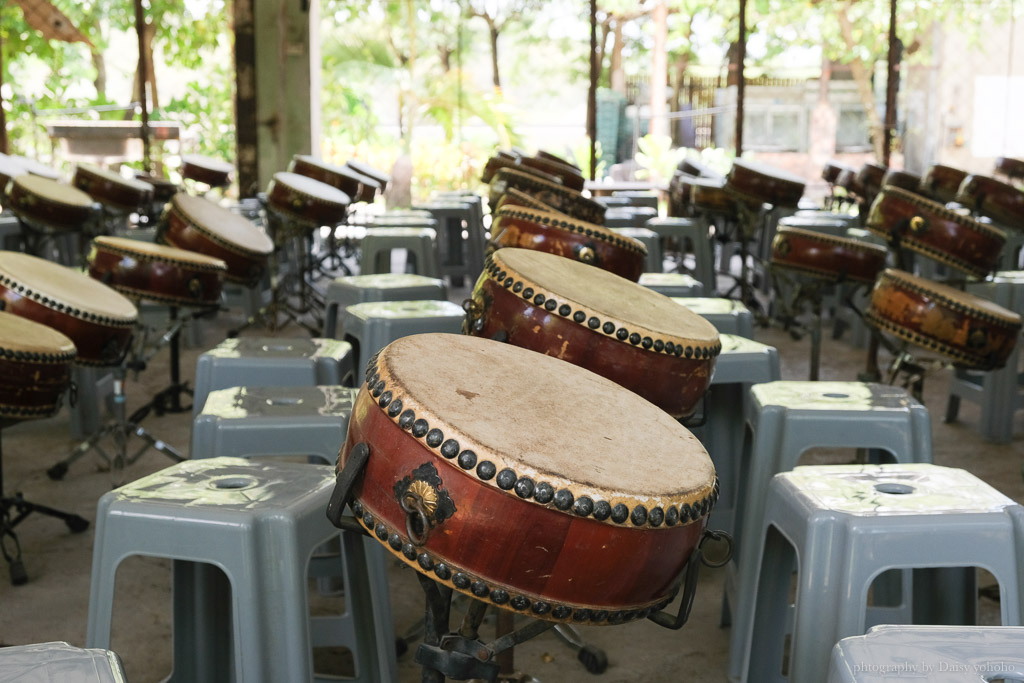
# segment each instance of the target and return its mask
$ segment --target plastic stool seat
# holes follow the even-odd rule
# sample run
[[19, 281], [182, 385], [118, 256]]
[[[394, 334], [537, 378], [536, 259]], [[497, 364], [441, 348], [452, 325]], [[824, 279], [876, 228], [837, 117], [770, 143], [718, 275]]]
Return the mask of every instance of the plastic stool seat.
[[929, 626], [881, 625], [870, 628], [865, 635], [851, 636], [840, 640], [832, 650], [829, 671], [828, 683], [893, 683], [915, 678], [927, 679], [931, 683], [985, 683], [993, 679], [1024, 680], [1024, 628], [1013, 626]]
[[98, 504], [86, 645], [104, 648], [109, 646], [117, 566], [128, 556], [143, 555], [173, 559], [174, 585], [173, 681], [242, 681], [254, 683], [313, 680], [312, 647], [330, 644], [351, 649], [360, 682], [395, 679], [394, 645], [386, 583], [370, 579], [385, 574], [380, 554], [368, 553], [362, 536], [341, 532], [343, 566], [336, 571], [345, 575], [346, 614], [311, 617], [308, 606], [307, 572], [313, 550], [340, 535], [324, 514], [334, 486], [335, 474], [330, 466], [220, 458], [182, 462], [103, 495]]
[[390, 252], [395, 249], [404, 249], [411, 255], [417, 274], [433, 277], [440, 277], [436, 241], [436, 232], [434, 228], [368, 227], [361, 241], [360, 269], [362, 274], [371, 274], [385, 272], [390, 272]]
[[620, 235], [633, 238], [643, 243], [647, 249], [647, 253], [645, 263], [645, 269], [649, 272], [660, 272], [664, 270], [663, 261], [663, 255], [660, 240], [658, 234], [643, 227], [613, 227], [612, 230]]
[[461, 333], [465, 313], [461, 307], [449, 301], [437, 301], [420, 300], [406, 301], [367, 302], [350, 306], [346, 309], [343, 325], [345, 340], [353, 345], [357, 358], [357, 367], [363, 369], [367, 360], [375, 353], [396, 339], [414, 334], [431, 333]]
[[339, 330], [337, 324], [345, 309], [350, 305], [371, 301], [417, 300], [424, 299], [447, 300], [447, 287], [442, 279], [410, 273], [380, 273], [339, 277], [329, 282], [326, 295], [323, 336], [329, 338], [336, 338]]
[[673, 297], [673, 300], [705, 318], [714, 325], [720, 333], [736, 334], [748, 338], [753, 338], [753, 316], [749, 310], [742, 302], [730, 299], [710, 297], [701, 297], [679, 298]]
[[350, 386], [354, 383], [355, 355], [351, 344], [340, 340], [317, 338], [240, 337], [226, 340], [200, 355], [197, 361], [193, 406], [193, 418], [201, 412], [207, 395], [213, 390], [247, 385], [262, 386], [296, 386], [341, 385]]
[[[959, 567], [983, 567], [999, 582], [1002, 625], [1021, 625], [1022, 603], [1018, 562], [1024, 555], [1024, 508], [967, 471], [924, 464], [896, 464], [892, 465], [800, 467], [774, 476], [769, 487], [764, 514], [754, 544], [755, 581], [751, 586], [752, 619], [734, 625], [729, 655], [741, 661], [739, 681], [816, 683], [825, 679], [832, 647], [843, 638], [863, 634], [877, 617], [869, 613], [867, 602], [872, 581], [881, 574], [892, 569]], [[786, 633], [790, 634], [788, 679], [781, 675]], [[794, 559], [797, 572], [795, 602], [789, 607], [789, 590]], [[891, 624], [892, 617], [886, 613], [880, 618]]]
[[644, 272], [640, 277], [638, 284], [669, 297], [698, 297], [702, 295], [704, 289], [703, 284], [690, 275], [683, 273], [661, 272]]
[[346, 434], [357, 389], [337, 386], [302, 386], [298, 387], [237, 387], [212, 391], [208, 395], [202, 412], [194, 419], [190, 457], [196, 459], [224, 456], [245, 457], [300, 455], [331, 465], [335, 464]]

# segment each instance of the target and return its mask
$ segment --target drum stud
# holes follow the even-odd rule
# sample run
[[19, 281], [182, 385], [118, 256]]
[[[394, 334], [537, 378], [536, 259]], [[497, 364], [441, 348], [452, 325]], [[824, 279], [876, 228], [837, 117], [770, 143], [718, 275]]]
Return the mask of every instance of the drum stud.
[[433, 570], [435, 574], [439, 579], [443, 580], [447, 580], [451, 577], [452, 573], [450, 567], [446, 564], [442, 562], [437, 562], [434, 566]]
[[611, 334], [615, 332], [615, 327], [614, 323], [610, 322], [605, 322], [602, 327], [605, 334]]
[[454, 458], [458, 454], [460, 446], [457, 440], [449, 439], [440, 444], [440, 451], [443, 457], [450, 459]]
[[612, 509], [611, 514], [611, 518], [613, 522], [620, 524], [624, 523], [629, 518], [629, 509], [624, 503], [617, 503]]
[[549, 603], [543, 601], [539, 601], [532, 604], [532, 610], [536, 615], [541, 615], [545, 614], [550, 611], [551, 607]]
[[588, 326], [592, 329], [597, 329], [600, 325], [600, 321], [597, 317], [591, 316], [587, 322]]
[[534, 293], [534, 289], [527, 287], [522, 290], [522, 295], [524, 299], [528, 300], [533, 297]]
[[391, 391], [384, 391], [379, 398], [378, 403], [381, 408], [385, 408], [389, 405], [391, 401], [393, 396]]
[[468, 449], [461, 452], [458, 457], [458, 462], [459, 466], [466, 470], [473, 469], [476, 465], [477, 461], [477, 457], [474, 451]]
[[457, 588], [464, 590], [469, 588], [471, 582], [469, 578], [465, 573], [461, 572], [456, 572], [452, 578], [453, 585]]
[[429, 430], [429, 423], [424, 419], [421, 418], [414, 421], [412, 425], [412, 432], [413, 436], [420, 438], [424, 437]]
[[410, 430], [412, 427], [415, 420], [415, 415], [414, 410], [408, 409], [401, 413], [399, 420], [399, 426], [404, 430]]
[[573, 512], [577, 515], [583, 517], [587, 517], [593, 512], [594, 506], [593, 500], [586, 496], [582, 496], [576, 500], [573, 506]]
[[624, 341], [628, 339], [629, 333], [626, 328], [622, 327], [616, 331], [616, 336], [620, 341]]
[[524, 610], [530, 607], [531, 604], [529, 599], [522, 595], [517, 595], [512, 597], [510, 603], [513, 608], [517, 610]]
[[423, 570], [428, 571], [432, 570], [434, 565], [432, 559], [427, 553], [423, 552], [417, 556], [417, 561], [420, 566]]
[[389, 535], [388, 541], [389, 545], [396, 553], [402, 549], [402, 540], [398, 533], [394, 532]]
[[497, 485], [503, 490], [510, 490], [515, 486], [517, 479], [515, 472], [513, 470], [506, 468], [497, 473], [496, 481]]
[[559, 489], [554, 496], [554, 503], [557, 508], [564, 511], [568, 510], [572, 506], [574, 499], [572, 492], [567, 489]]
[[417, 556], [417, 552], [415, 546], [411, 543], [407, 542], [403, 544], [402, 551], [403, 555], [410, 561], [416, 560]]
[[648, 521], [652, 527], [658, 527], [664, 522], [664, 513], [663, 509], [659, 507], [655, 507], [650, 512], [648, 516]]
[[559, 308], [558, 313], [564, 317], [568, 317], [572, 311], [571, 307], [566, 304], [562, 304]]
[[678, 509], [674, 506], [670, 506], [667, 510], [665, 516], [665, 521], [668, 526], [674, 526], [679, 520], [679, 513]]
[[650, 349], [653, 345], [653, 340], [649, 337], [642, 337], [641, 344], [644, 349]]
[[363, 514], [363, 508], [361, 503], [356, 502], [352, 504], [352, 509], [353, 513], [357, 518], [361, 518]]
[[582, 324], [586, 319], [586, 314], [581, 311], [576, 311], [573, 315], [573, 320], [578, 323]]
[[387, 408], [389, 416], [393, 418], [400, 414], [403, 406], [401, 399], [395, 399], [389, 404]]
[[625, 618], [624, 613], [620, 611], [616, 611], [609, 614], [608, 621], [612, 624], [619, 624], [623, 622]]
[[[538, 306], [543, 305], [545, 301], [546, 297], [542, 294], [537, 293], [533, 298], [533, 303]], [[532, 291], [533, 290], [527, 290]]]
[[684, 503], [680, 508], [679, 512], [680, 514], [680, 522], [685, 523], [689, 521], [692, 518], [696, 519], [697, 518], [692, 509], [691, 505], [688, 503]]
[[634, 526], [642, 526], [647, 523], [648, 515], [646, 507], [642, 505], [638, 505], [631, 511], [630, 518]]
[[535, 488], [533, 480], [527, 477], [520, 477], [515, 483], [514, 488], [517, 495], [521, 498], [528, 499], [533, 495]]
[[634, 345], [638, 345], [641, 340], [641, 336], [636, 332], [630, 334], [629, 339], [630, 343]]
[[594, 504], [593, 517], [599, 521], [603, 521], [611, 515], [611, 505], [606, 501], [599, 501]]
[[534, 497], [536, 501], [542, 504], [546, 504], [552, 501], [554, 497], [554, 490], [552, 486], [544, 481], [536, 485]]
[[552, 611], [552, 616], [557, 619], [565, 619], [571, 616], [572, 610], [570, 607], [563, 605], [557, 605]]
[[500, 588], [496, 588], [490, 591], [490, 599], [496, 604], [503, 605], [509, 602], [510, 597], [507, 591]]
[[433, 448], [436, 448], [441, 445], [444, 440], [443, 433], [440, 429], [434, 428], [428, 431], [426, 435], [426, 441], [427, 445]]
[[372, 388], [379, 380], [379, 374], [375, 371], [370, 376], [367, 380], [367, 385]]
[[471, 590], [474, 595], [478, 597], [487, 597], [490, 591], [486, 584], [482, 581], [479, 580], [472, 583]]
[[364, 512], [362, 520], [365, 527], [369, 529], [373, 528], [374, 524], [374, 518], [370, 512]]
[[550, 312], [555, 310], [557, 306], [557, 302], [553, 299], [547, 299], [544, 305], [545, 309]]
[[686, 346], [684, 352], [686, 358], [691, 358], [693, 355], [694, 351], [693, 347], [689, 346]]
[[518, 293], [522, 291], [523, 287], [523, 283], [521, 282], [516, 282], [513, 286], [513, 292]]
[[511, 287], [514, 282], [513, 278], [509, 277], [505, 279], [503, 284], [505, 288], [507, 288]]
[[572, 619], [575, 621], [581, 622], [590, 620], [592, 614], [590, 610], [585, 608], [573, 610]]
[[383, 392], [386, 384], [382, 381], [378, 381], [373, 385], [372, 394], [375, 398], [379, 398]]
[[388, 530], [383, 523], [378, 522], [375, 527], [374, 531], [377, 538], [384, 542], [388, 537]]

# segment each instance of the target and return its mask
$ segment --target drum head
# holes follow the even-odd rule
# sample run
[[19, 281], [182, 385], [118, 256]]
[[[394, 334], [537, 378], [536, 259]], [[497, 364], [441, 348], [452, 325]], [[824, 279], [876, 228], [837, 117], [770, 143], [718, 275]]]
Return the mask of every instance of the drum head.
[[93, 176], [143, 195], [152, 192], [152, 186], [140, 180], [125, 177], [119, 173], [87, 164], [79, 164], [76, 169], [85, 174]]
[[68, 313], [82, 317], [90, 315], [108, 319], [118, 323], [133, 324], [137, 318], [136, 308], [130, 300], [106, 285], [84, 274], [67, 267], [33, 256], [16, 252], [0, 251], [0, 282], [8, 286], [20, 285], [25, 289], [18, 292], [24, 295], [49, 299], [52, 304], [63, 305]]
[[39, 176], [30, 174], [26, 174], [13, 179], [13, 184], [18, 186], [27, 193], [48, 201], [54, 204], [59, 204], [86, 209], [92, 206], [93, 200], [88, 194], [72, 186]]
[[244, 217], [201, 197], [196, 197], [184, 192], [177, 192], [172, 199], [173, 206], [191, 223], [202, 232], [247, 252], [259, 255], [269, 255], [275, 246], [270, 238]]
[[652, 508], [691, 503], [710, 494], [715, 481], [715, 469], [701, 443], [674, 419], [639, 396], [595, 374], [555, 358], [505, 344], [463, 335], [425, 334], [401, 338], [381, 351], [378, 362], [382, 377], [389, 376], [388, 388], [403, 401], [402, 405], [443, 432], [443, 438], [457, 440], [461, 449], [474, 449], [478, 457], [494, 460], [498, 471], [509, 468], [518, 475], [605, 500], [629, 501]]
[[320, 202], [329, 204], [342, 205], [349, 205], [352, 200], [347, 194], [328, 184], [293, 172], [279, 172], [274, 174], [273, 178], [275, 182], [282, 184], [301, 194], [311, 197]]
[[76, 349], [72, 340], [60, 332], [50, 327], [12, 313], [0, 312], [0, 349], [16, 352], [35, 353], [50, 357], [55, 356], [73, 360], [76, 354]]
[[115, 251], [132, 254], [142, 259], [157, 260], [181, 263], [207, 270], [226, 270], [226, 264], [221, 260], [196, 252], [163, 245], [126, 238], [107, 236], [98, 236], [93, 240], [96, 245], [107, 247]]
[[616, 330], [623, 328], [631, 332], [636, 331], [640, 336], [684, 346], [692, 346], [717, 349], [719, 342], [718, 332], [710, 322], [661, 294], [604, 270], [562, 257], [529, 249], [506, 248], [496, 251], [492, 256], [495, 265], [517, 281], [522, 280], [534, 290], [541, 289], [561, 304], [568, 304], [575, 311], [584, 311], [588, 317], [594, 316], [603, 322], [611, 322]]
[[47, 165], [33, 159], [27, 157], [14, 155], [10, 157], [23, 167], [27, 173], [40, 177], [55, 181], [60, 180], [61, 176], [60, 172]]
[[216, 173], [229, 174], [234, 171], [234, 165], [219, 159], [202, 155], [181, 155], [182, 166], [187, 165], [205, 169]]

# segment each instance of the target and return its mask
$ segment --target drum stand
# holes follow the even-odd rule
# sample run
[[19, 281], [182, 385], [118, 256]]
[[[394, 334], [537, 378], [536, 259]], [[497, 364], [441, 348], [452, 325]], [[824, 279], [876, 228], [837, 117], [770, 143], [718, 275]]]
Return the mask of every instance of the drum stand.
[[19, 223], [21, 234], [21, 240], [25, 253], [56, 262], [69, 267], [84, 266], [89, 242], [102, 224], [101, 205], [94, 204], [90, 216], [76, 229], [59, 228], [49, 225], [43, 225], [20, 214], [15, 213]]
[[728, 269], [725, 274], [734, 278], [734, 284], [721, 297], [726, 298], [737, 298], [733, 295], [739, 290], [738, 300], [749, 308], [760, 324], [765, 325], [768, 319], [762, 304], [755, 294], [756, 290], [753, 281], [753, 270], [751, 262], [755, 264], [762, 262], [760, 258], [752, 252], [750, 246], [754, 238], [758, 233], [758, 225], [764, 221], [764, 210], [752, 210], [744, 202], [735, 201], [738, 217], [736, 225], [736, 234], [739, 246], [739, 255], [741, 259], [741, 268], [739, 276], [733, 275]]
[[[515, 613], [502, 609], [498, 611], [498, 633], [496, 639], [488, 643], [479, 640], [479, 628], [489, 605], [473, 598], [457, 631], [450, 631], [451, 607], [454, 589], [417, 571], [417, 578], [425, 595], [425, 635], [414, 656], [415, 661], [422, 666], [422, 683], [443, 683], [449, 677], [455, 680], [480, 679], [493, 683], [497, 681], [524, 681], [529, 679], [513, 672], [513, 647], [560, 625], [552, 621], [532, 619], [523, 627], [513, 631]], [[692, 607], [700, 566], [721, 567], [728, 563], [732, 554], [732, 539], [728, 534], [705, 530], [684, 569], [680, 583], [682, 595], [676, 615], [661, 611], [650, 613], [647, 618], [660, 626], [674, 630], [680, 629], [687, 621]], [[327, 516], [333, 525], [343, 530], [370, 535], [354, 516], [344, 514], [352, 498], [352, 489], [370, 457], [370, 449], [358, 443], [350, 452], [344, 465], [337, 474], [335, 487], [328, 505]], [[703, 544], [707, 541], [725, 541], [727, 550], [722, 558], [710, 562], [703, 554]]]
[[[807, 280], [792, 276], [785, 269], [769, 264], [769, 272], [776, 295], [774, 301], [780, 305], [774, 316], [795, 341], [809, 333], [811, 342], [809, 381], [819, 381], [822, 332], [822, 312], [825, 287], [831, 285], [841, 287], [848, 282], [842, 272], [837, 282], [832, 282], [821, 280]], [[809, 305], [811, 314], [811, 323], [809, 328], [797, 320], [796, 316], [804, 307], [805, 303]], [[847, 304], [852, 307], [852, 290]]]
[[23, 585], [29, 580], [21, 558], [21, 545], [13, 529], [30, 514], [36, 512], [63, 520], [73, 534], [85, 531], [90, 524], [87, 520], [76, 514], [66, 512], [27, 501], [17, 492], [10, 496], [4, 496], [2, 458], [2, 429], [15, 424], [17, 420], [0, 420], [0, 551], [9, 565], [10, 580], [13, 585]]

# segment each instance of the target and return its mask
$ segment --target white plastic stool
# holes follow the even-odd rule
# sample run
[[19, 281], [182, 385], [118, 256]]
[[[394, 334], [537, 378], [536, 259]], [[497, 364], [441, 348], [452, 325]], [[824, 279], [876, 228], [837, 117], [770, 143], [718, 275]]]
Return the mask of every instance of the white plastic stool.
[[645, 265], [646, 272], [661, 272], [664, 270], [663, 255], [659, 235], [653, 231], [643, 227], [624, 227], [611, 229], [619, 235], [630, 237], [643, 243], [647, 250]]
[[753, 339], [753, 315], [741, 301], [722, 298], [706, 297], [674, 298], [673, 300], [705, 318], [714, 325], [720, 333], [734, 334]]
[[654, 291], [670, 297], [698, 297], [703, 295], [703, 285], [693, 277], [685, 273], [662, 272], [649, 272], [641, 274], [638, 284]]
[[126, 679], [120, 659], [114, 652], [102, 649], [85, 649], [74, 647], [62, 641], [26, 645], [0, 647], [0, 681], [27, 683], [45, 683], [63, 681], [78, 683], [125, 683]]
[[390, 272], [390, 254], [393, 249], [404, 249], [411, 257], [415, 273], [431, 277], [440, 277], [440, 270], [438, 264], [436, 241], [436, 232], [433, 228], [369, 227], [361, 242], [360, 273], [367, 274]]
[[931, 626], [881, 625], [870, 628], [865, 635], [851, 636], [840, 640], [832, 650], [827, 683], [905, 683], [909, 680], [926, 679], [931, 683], [985, 683], [991, 680], [1024, 681], [1024, 628], [1013, 626]]
[[325, 464], [335, 464], [346, 434], [357, 389], [337, 386], [303, 386], [299, 387], [237, 387], [212, 391], [208, 394], [203, 410], [194, 420], [190, 455], [192, 459], [219, 457], [247, 457], [301, 455]]
[[[173, 681], [271, 683], [313, 681], [312, 652], [313, 646], [347, 646], [352, 652], [359, 681], [397, 680], [387, 583], [373, 578], [387, 575], [379, 554], [365, 552], [370, 539], [334, 528], [324, 514], [336, 480], [332, 466], [263, 461], [256, 463], [234, 458], [214, 458], [177, 464], [103, 495], [98, 504], [86, 646], [104, 648], [109, 646], [117, 567], [127, 556], [144, 555], [173, 559], [174, 574]], [[307, 572], [314, 549], [341, 534], [345, 566], [335, 569], [345, 575], [346, 614], [311, 618], [308, 606]]]
[[[983, 567], [999, 581], [1002, 625], [1021, 625], [1021, 576], [1017, 565], [1024, 556], [1024, 508], [964, 470], [922, 464], [800, 467], [774, 476], [769, 487], [764, 517], [748, 547], [755, 548], [751, 619], [734, 623], [729, 656], [740, 661], [739, 681], [818, 683], [827, 675], [830, 651], [841, 639], [863, 633], [877, 621], [866, 606], [872, 581], [887, 570], [926, 567]], [[786, 635], [790, 635], [788, 676], [782, 675]], [[789, 598], [794, 561], [797, 573], [795, 600], [791, 609]]]
[[702, 285], [706, 295], [711, 296], [716, 290], [716, 278], [714, 270], [714, 258], [708, 220], [700, 218], [657, 217], [646, 222], [645, 227], [658, 235], [662, 244], [672, 239], [683, 252], [688, 242], [694, 256], [694, 264], [693, 273]]
[[350, 306], [346, 309], [343, 326], [345, 341], [352, 345], [357, 361], [357, 368], [363, 371], [366, 362], [372, 355], [396, 339], [414, 334], [431, 333], [461, 333], [465, 313], [461, 307], [449, 301], [421, 301], [408, 301], [367, 302]]
[[340, 277], [329, 282], [326, 294], [323, 337], [336, 338], [338, 331], [338, 322], [347, 306], [370, 301], [447, 300], [447, 286], [443, 280], [410, 273], [383, 273]]
[[200, 355], [197, 361], [193, 406], [193, 419], [201, 412], [208, 393], [213, 390], [247, 385], [262, 386], [281, 386], [352, 385], [355, 381], [355, 354], [350, 344], [339, 340], [327, 339], [241, 337], [226, 340]]

